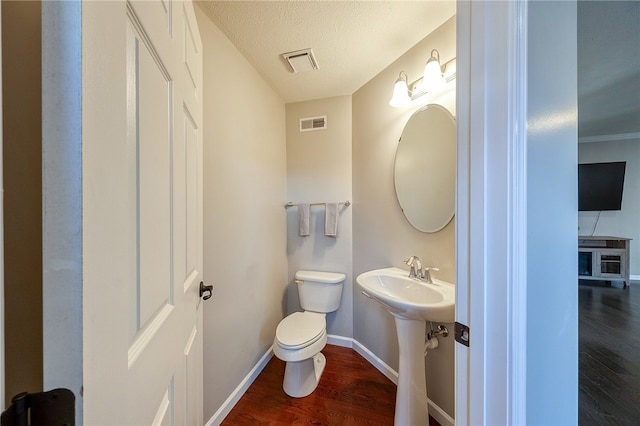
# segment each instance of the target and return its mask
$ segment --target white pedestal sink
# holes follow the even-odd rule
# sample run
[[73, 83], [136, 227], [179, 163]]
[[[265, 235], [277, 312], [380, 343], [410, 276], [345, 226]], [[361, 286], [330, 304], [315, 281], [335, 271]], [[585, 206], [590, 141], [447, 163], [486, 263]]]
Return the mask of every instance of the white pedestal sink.
[[427, 283], [408, 277], [408, 272], [398, 268], [384, 268], [363, 273], [355, 279], [361, 287], [364, 294], [382, 304], [395, 318], [399, 347], [399, 361], [398, 382], [394, 423], [396, 426], [413, 425], [429, 425], [424, 353], [426, 321], [449, 323], [454, 321], [455, 287], [451, 284], [434, 278], [433, 283]]

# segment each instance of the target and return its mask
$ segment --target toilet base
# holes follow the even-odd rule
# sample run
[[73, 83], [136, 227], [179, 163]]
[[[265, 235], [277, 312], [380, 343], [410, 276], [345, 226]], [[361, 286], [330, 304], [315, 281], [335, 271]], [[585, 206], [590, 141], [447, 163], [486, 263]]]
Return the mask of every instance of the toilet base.
[[283, 384], [283, 388], [286, 394], [292, 397], [301, 398], [309, 395], [315, 390], [326, 365], [326, 358], [321, 352], [311, 358], [296, 362], [287, 362], [286, 364]]

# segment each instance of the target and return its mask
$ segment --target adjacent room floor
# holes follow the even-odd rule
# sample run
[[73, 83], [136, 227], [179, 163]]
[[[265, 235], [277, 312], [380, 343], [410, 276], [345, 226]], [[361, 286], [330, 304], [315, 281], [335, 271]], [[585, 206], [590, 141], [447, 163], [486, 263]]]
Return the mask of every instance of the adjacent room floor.
[[[223, 422], [222, 426], [261, 425], [379, 425], [393, 425], [396, 389], [393, 383], [352, 349], [331, 345], [327, 345], [323, 352], [327, 359], [327, 365], [317, 389], [310, 395], [304, 398], [292, 398], [286, 395], [282, 389], [282, 385], [285, 363], [274, 356], [268, 364]], [[431, 419], [430, 426], [440, 426]]]
[[640, 424], [640, 283], [634, 281], [628, 288], [595, 281], [580, 281], [579, 290], [579, 422], [580, 426], [635, 425]]

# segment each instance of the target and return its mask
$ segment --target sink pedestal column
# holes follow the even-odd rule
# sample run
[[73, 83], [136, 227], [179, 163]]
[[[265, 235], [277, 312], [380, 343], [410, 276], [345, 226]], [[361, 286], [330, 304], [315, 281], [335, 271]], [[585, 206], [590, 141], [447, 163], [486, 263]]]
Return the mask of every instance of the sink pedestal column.
[[428, 426], [429, 422], [425, 368], [424, 347], [426, 328], [426, 322], [422, 320], [413, 320], [394, 316], [396, 325], [399, 347], [399, 371], [394, 422], [395, 426], [411, 425], [418, 426], [423, 425]]

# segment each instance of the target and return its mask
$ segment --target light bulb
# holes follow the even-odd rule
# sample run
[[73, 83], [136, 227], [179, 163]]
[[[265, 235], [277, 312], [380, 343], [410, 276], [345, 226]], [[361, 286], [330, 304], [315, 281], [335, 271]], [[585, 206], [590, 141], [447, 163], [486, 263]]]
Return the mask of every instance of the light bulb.
[[406, 73], [404, 78], [401, 71], [399, 78], [396, 81], [394, 86], [393, 95], [389, 103], [390, 106], [395, 107], [404, 107], [408, 106], [411, 102], [411, 100], [406, 79]]

